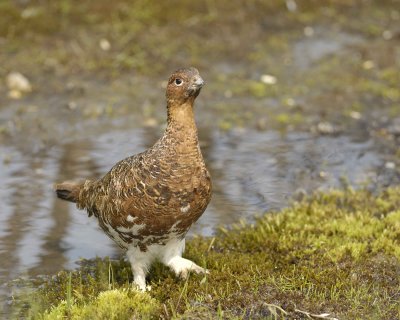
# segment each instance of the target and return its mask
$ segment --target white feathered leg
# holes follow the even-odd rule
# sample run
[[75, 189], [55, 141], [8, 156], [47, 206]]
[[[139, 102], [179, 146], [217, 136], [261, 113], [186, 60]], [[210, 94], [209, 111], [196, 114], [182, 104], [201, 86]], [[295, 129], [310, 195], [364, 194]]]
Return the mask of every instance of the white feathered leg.
[[165, 246], [163, 255], [162, 262], [171, 268], [175, 273], [177, 275], [185, 279], [188, 275], [190, 271], [198, 273], [209, 273], [209, 271], [199, 266], [192, 261], [181, 257], [184, 250], [185, 244], [185, 240], [174, 239], [169, 242]]
[[138, 248], [133, 246], [128, 249], [127, 254], [128, 258], [130, 262], [134, 279], [134, 284], [136, 284], [142, 292], [143, 291], [150, 290], [150, 287], [146, 287], [146, 275], [151, 264], [152, 260], [152, 255], [147, 252], [143, 252]]
[[146, 275], [152, 262], [158, 258], [163, 263], [171, 268], [175, 273], [177, 275], [185, 279], [188, 276], [189, 272], [202, 273], [209, 273], [207, 270], [199, 266], [192, 261], [182, 257], [185, 245], [185, 240], [172, 239], [164, 245], [155, 244], [147, 247], [147, 251], [143, 252], [137, 247], [131, 246], [126, 253], [131, 264], [132, 271], [134, 278], [134, 283], [138, 286], [141, 291], [150, 290], [150, 287], [146, 287]]

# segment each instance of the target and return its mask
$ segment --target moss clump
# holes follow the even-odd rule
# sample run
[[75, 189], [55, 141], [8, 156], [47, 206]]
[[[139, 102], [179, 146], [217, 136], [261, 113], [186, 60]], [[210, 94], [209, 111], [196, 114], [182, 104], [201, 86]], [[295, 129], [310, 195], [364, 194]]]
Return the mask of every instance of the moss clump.
[[[149, 318], [154, 317], [194, 319], [201, 318], [268, 319], [299, 318], [326, 313], [341, 319], [399, 319], [400, 258], [400, 187], [387, 189], [377, 196], [365, 190], [357, 191], [350, 189], [317, 194], [278, 213], [268, 213], [251, 225], [241, 224], [228, 229], [222, 228], [214, 238], [195, 238], [189, 241], [186, 256], [211, 270], [211, 274], [206, 276], [192, 276], [186, 281], [179, 280], [164, 266], [157, 264], [151, 269], [149, 279], [152, 289], [149, 293], [138, 293], [129, 288], [130, 275], [128, 263], [122, 261], [112, 262], [99, 259], [93, 262], [86, 261], [71, 277], [63, 271], [38, 291], [46, 311], [31, 317], [41, 319], [50, 319], [67, 316], [71, 318]], [[37, 304], [32, 310], [38, 310]]]
[[130, 290], [122, 289], [119, 290], [115, 289], [101, 292], [98, 296], [88, 303], [82, 304], [77, 303], [75, 298], [74, 300], [69, 302], [64, 300], [38, 318], [45, 320], [68, 318], [72, 320], [91, 319], [118, 320], [142, 318], [147, 319], [156, 316], [157, 312], [160, 307], [158, 301], [150, 297], [148, 294], [144, 294]]

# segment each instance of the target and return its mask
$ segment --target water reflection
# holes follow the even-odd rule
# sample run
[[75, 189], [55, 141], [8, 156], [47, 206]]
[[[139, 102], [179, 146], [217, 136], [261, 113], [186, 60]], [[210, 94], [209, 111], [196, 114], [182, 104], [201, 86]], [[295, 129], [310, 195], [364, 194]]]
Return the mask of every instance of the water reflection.
[[[68, 234], [68, 230], [71, 228], [72, 218], [71, 206], [67, 202], [58, 201], [51, 193], [49, 201], [51, 204], [49, 207], [47, 219], [52, 222], [46, 233], [42, 237], [43, 244], [38, 250], [38, 258], [36, 263], [29, 271], [30, 274], [45, 274], [64, 267], [68, 263], [67, 252], [70, 249], [65, 244], [64, 240]], [[63, 145], [58, 160], [58, 166], [54, 176], [56, 181], [63, 181], [67, 179], [75, 180], [85, 176], [90, 177], [94, 177], [99, 174], [94, 159], [87, 155], [92, 147], [90, 141], [79, 141], [76, 143], [70, 143]]]

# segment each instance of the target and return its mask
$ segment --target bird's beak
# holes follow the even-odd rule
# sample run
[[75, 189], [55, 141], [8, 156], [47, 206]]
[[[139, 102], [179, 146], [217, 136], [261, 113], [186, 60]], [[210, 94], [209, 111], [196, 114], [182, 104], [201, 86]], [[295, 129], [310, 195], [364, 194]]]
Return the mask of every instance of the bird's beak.
[[188, 89], [188, 95], [191, 96], [197, 97], [200, 92], [201, 88], [203, 87], [205, 83], [203, 79], [199, 76], [196, 76], [193, 80], [191, 84]]
[[205, 83], [203, 79], [199, 76], [197, 76], [194, 80], [192, 86], [194, 90], [198, 90], [202, 88], [203, 87]]

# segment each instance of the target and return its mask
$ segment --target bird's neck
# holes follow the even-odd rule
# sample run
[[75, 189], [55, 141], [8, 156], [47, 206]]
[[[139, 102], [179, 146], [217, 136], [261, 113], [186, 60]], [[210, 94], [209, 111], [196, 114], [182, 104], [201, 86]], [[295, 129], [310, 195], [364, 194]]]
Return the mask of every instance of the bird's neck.
[[178, 105], [173, 104], [169, 104], [167, 107], [168, 111], [167, 126], [165, 133], [165, 135], [173, 139], [176, 143], [180, 143], [184, 144], [189, 148], [194, 146], [197, 148], [198, 143], [197, 128], [195, 122], [194, 115], [193, 104], [189, 102]]

